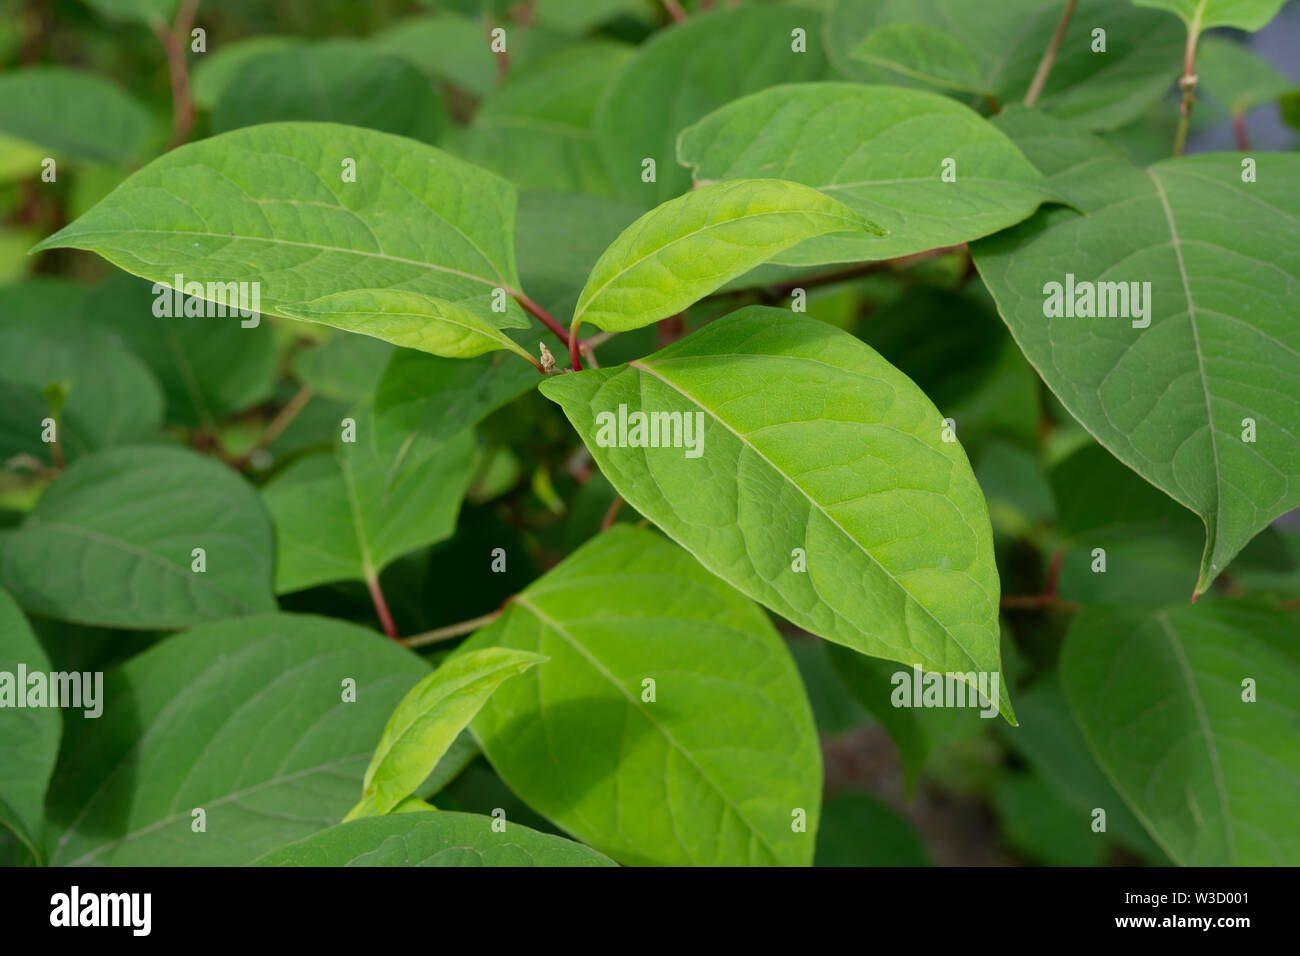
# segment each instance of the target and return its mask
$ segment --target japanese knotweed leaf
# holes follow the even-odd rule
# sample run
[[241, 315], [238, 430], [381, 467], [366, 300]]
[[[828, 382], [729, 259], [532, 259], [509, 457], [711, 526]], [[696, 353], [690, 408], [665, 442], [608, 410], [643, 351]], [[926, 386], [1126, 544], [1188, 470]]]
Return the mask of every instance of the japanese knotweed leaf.
[[404, 59], [355, 39], [334, 39], [312, 43], [287, 43], [267, 49], [243, 61], [224, 82], [210, 121], [215, 132], [279, 121], [318, 121], [339, 123], [392, 133], [431, 143], [438, 141], [449, 121], [443, 101], [423, 73]]
[[1010, 113], [1004, 124], [1031, 157], [1080, 211], [1055, 208], [971, 247], [976, 263], [1018, 345], [1062, 403], [1113, 455], [1201, 517], [1208, 533], [1195, 593], [1202, 593], [1244, 545], [1273, 519], [1300, 504], [1300, 327], [1293, 302], [1300, 291], [1300, 156], [1260, 154], [1256, 182], [1243, 182], [1242, 158], [1236, 154], [1200, 155], [1161, 162], [1143, 171], [1128, 165], [1101, 143], [1022, 110]]
[[540, 833], [516, 823], [507, 823], [504, 833], [492, 829], [496, 819], [484, 815], [445, 811], [429, 813], [392, 815], [359, 819], [344, 823], [275, 850], [255, 861], [253, 865], [331, 867], [354, 866], [536, 866], [547, 867], [614, 866], [614, 862], [592, 849], [558, 836]]
[[1216, 34], [1202, 38], [1196, 51], [1197, 94], [1207, 93], [1234, 113], [1244, 113], [1260, 105], [1277, 99], [1298, 86], [1269, 62], [1251, 51], [1243, 44]]
[[773, 179], [742, 179], [704, 186], [666, 203], [639, 218], [614, 241], [595, 264], [576, 305], [573, 323], [588, 322], [606, 331], [627, 331], [675, 314], [726, 283], [804, 240], [832, 233], [849, 232], [863, 237], [884, 235], [883, 229], [842, 203], [802, 184]]
[[614, 75], [633, 52], [627, 45], [605, 41], [572, 45], [512, 76], [498, 89], [486, 97], [474, 115], [470, 126], [450, 140], [447, 148], [466, 159], [509, 179], [525, 189], [609, 195], [615, 192], [602, 161], [591, 125], [597, 101]]
[[1132, 0], [1136, 5], [1166, 10], [1176, 14], [1188, 25], [1189, 31], [1199, 32], [1214, 27], [1231, 27], [1251, 31], [1260, 30], [1274, 18], [1286, 0]]
[[1300, 787], [1300, 659], [1295, 616], [1261, 605], [1213, 602], [1154, 611], [1089, 607], [1074, 620], [1062, 651], [1061, 677], [1069, 704], [1102, 769], [1155, 840], [1180, 865], [1296, 865], [1300, 858], [1300, 837], [1295, 826], [1295, 809]]
[[304, 349], [293, 356], [292, 369], [295, 378], [322, 397], [337, 402], [358, 403], [373, 395], [394, 355], [401, 354], [424, 357], [413, 351], [395, 349], [388, 343], [362, 335], [329, 333], [329, 338], [322, 344]]
[[27, 676], [39, 673], [49, 677], [50, 665], [45, 652], [18, 606], [8, 594], [0, 589], [0, 827], [8, 828], [38, 861], [43, 861], [44, 802], [47, 784], [57, 757], [62, 730], [62, 718], [58, 700], [47, 696], [58, 689], [48, 686], [43, 704], [35, 705], [29, 700]]
[[175, 16], [181, 0], [82, 0], [103, 16], [117, 20], [133, 20], [145, 23], [155, 27], [166, 27], [170, 25]]
[[28, 612], [79, 623], [125, 628], [166, 629], [273, 609], [271, 523], [254, 489], [226, 466], [183, 448], [138, 446], [103, 451], [78, 460], [51, 486], [22, 524], [0, 538], [0, 581]]
[[[621, 366], [555, 377], [542, 384], [543, 393], [561, 405], [603, 472], [623, 497], [721, 577], [795, 624], [865, 654], [941, 672], [1000, 673], [998, 610], [999, 583], [986, 504], [960, 444], [943, 440], [944, 417], [915, 385], [863, 342], [826, 324], [774, 308], [750, 307], [723, 318], [652, 356]], [[692, 445], [673, 447], [633, 447], [628, 415], [657, 412], [664, 445], [670, 440], [665, 414], [692, 423]], [[999, 710], [1014, 722], [1005, 682], [999, 680]]]
[[[735, 10], [722, 10], [690, 18], [686, 23], [655, 34], [614, 78], [597, 106], [592, 126], [611, 181], [621, 198], [650, 208], [685, 192], [690, 186], [690, 175], [676, 164], [674, 145], [680, 130], [736, 98], [778, 83], [820, 80], [827, 70], [820, 40], [821, 14], [812, 8], [749, 4]], [[803, 30], [806, 52], [794, 51], [794, 30]]]
[[[12, 70], [0, 75], [0, 134], [51, 152], [58, 158], [124, 164], [138, 160], [155, 128], [154, 121], [144, 106], [103, 77], [61, 67], [43, 66]], [[34, 175], [40, 168], [35, 166], [27, 175]]]
[[[1006, 0], [990, 5], [971, 4], [968, 0], [843, 0], [831, 13], [827, 23], [828, 40], [837, 68], [854, 80], [923, 84], [937, 89], [996, 97], [1006, 102], [1023, 98], [1054, 35], [1063, 9], [1063, 0]], [[1068, 23], [1038, 103], [1041, 109], [1089, 129], [1112, 130], [1135, 121], [1167, 91], [1182, 52], [1184, 37], [1176, 22], [1156, 12], [1136, 8], [1127, 0], [1080, 0]]]
[[[774, 87], [731, 103], [684, 130], [678, 140], [678, 154], [699, 183], [750, 177], [770, 177], [802, 183], [838, 200], [887, 231], [885, 236], [833, 236], [810, 240], [776, 257], [778, 262], [794, 265], [892, 258], [959, 243], [990, 234], [1026, 218], [1051, 195], [1041, 175], [1006, 135], [966, 106], [936, 93], [845, 83], [816, 83]], [[944, 181], [945, 168], [951, 169], [956, 181]]]
[[202, 57], [191, 67], [190, 82], [190, 92], [194, 105], [200, 109], [210, 111], [215, 108], [227, 86], [239, 80], [245, 65], [266, 53], [282, 51], [301, 41], [295, 37], [276, 35], [258, 35], [232, 42], [225, 42]]
[[369, 39], [374, 47], [403, 58], [432, 77], [479, 98], [491, 93], [497, 79], [497, 59], [484, 39], [484, 25], [469, 16], [461, 16], [446, 9], [435, 15], [404, 17]]
[[[483, 318], [472, 309], [422, 293], [396, 289], [359, 289], [335, 293], [306, 303], [282, 306], [280, 310], [283, 315], [368, 335], [400, 346], [450, 358], [470, 358], [495, 350], [511, 350], [531, 361], [530, 356], [499, 327]], [[506, 327], [521, 327], [527, 323], [519, 322]]]
[[[470, 726], [488, 758], [507, 785], [529, 805], [578, 838], [625, 864], [804, 865], [811, 863], [820, 801], [821, 762], [811, 710], [790, 654], [764, 613], [654, 532], [618, 525], [599, 535], [510, 601], [502, 617], [473, 637], [466, 648], [502, 647], [539, 652], [550, 657], [522, 678], [506, 682], [491, 697]], [[794, 821], [805, 818], [807, 831], [795, 832]]]
[[452, 657], [410, 690], [390, 717], [364, 777], [362, 799], [349, 813], [345, 820], [390, 813], [422, 784], [454, 741], [495, 690], [508, 679], [522, 673], [546, 658], [534, 653], [491, 647]]
[[[379, 288], [419, 293], [459, 305], [497, 328], [521, 327], [528, 320], [512, 299], [494, 293], [518, 289], [513, 242], [516, 194], [510, 183], [435, 148], [390, 134], [327, 123], [272, 123], [237, 130], [174, 149], [135, 173], [85, 214], [35, 248], [72, 247], [94, 251], [125, 270], [165, 284], [201, 282], [207, 299], [257, 292], [260, 312], [278, 315], [280, 305], [299, 305], [336, 293]], [[492, 308], [503, 297], [504, 313]], [[254, 284], [222, 288], [231, 282]]]
[[374, 581], [389, 563], [406, 553], [452, 535], [475, 455], [472, 430], [463, 430], [444, 440], [386, 422], [365, 402], [354, 410], [355, 441], [338, 440], [332, 452], [319, 452], [296, 460], [264, 487], [262, 495], [275, 527], [277, 542], [275, 583], [278, 594], [339, 580]]
[[[389, 713], [412, 683], [428, 673], [428, 665], [416, 655], [367, 629], [319, 616], [261, 615], [199, 627], [161, 642], [105, 676], [103, 716], [90, 720], [68, 713], [65, 745], [50, 789], [49, 816], [61, 834], [52, 848], [54, 865], [239, 865], [335, 824], [355, 801], [370, 753]], [[204, 829], [196, 828], [201, 809]]]

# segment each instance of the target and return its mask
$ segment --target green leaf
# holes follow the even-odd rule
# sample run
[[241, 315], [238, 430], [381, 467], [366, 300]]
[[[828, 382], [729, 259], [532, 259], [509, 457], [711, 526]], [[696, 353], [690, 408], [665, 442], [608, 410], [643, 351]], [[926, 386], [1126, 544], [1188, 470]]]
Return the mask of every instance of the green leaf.
[[[593, 128], [612, 183], [620, 196], [647, 209], [683, 193], [691, 186], [688, 173], [676, 165], [675, 144], [678, 133], [696, 120], [739, 97], [776, 84], [821, 79], [826, 67], [819, 37], [822, 17], [814, 9], [754, 4], [692, 17], [687, 22], [654, 35], [614, 79], [597, 107]], [[793, 52], [792, 30], [805, 30], [807, 53]], [[643, 178], [645, 159], [655, 160], [655, 178], [647, 183]]]
[[44, 421], [49, 416], [57, 421], [56, 436], [64, 458], [70, 461], [108, 447], [151, 439], [163, 421], [163, 396], [158, 384], [141, 361], [117, 345], [106, 331], [79, 320], [74, 314], [43, 319], [18, 317], [18, 321], [0, 321], [0, 382], [27, 395], [0, 406], [4, 433], [14, 438], [0, 441], [0, 460], [21, 452], [53, 464], [51, 446], [43, 441]]
[[1084, 736], [1072, 717], [1059, 682], [1053, 677], [1019, 694], [1017, 704], [1021, 724], [1014, 728], [1004, 726], [1002, 735], [1010, 747], [1032, 767], [1057, 798], [1071, 807], [1084, 827], [1089, 827], [1092, 810], [1099, 808], [1106, 811], [1107, 833], [1148, 862], [1163, 863], [1167, 861], [1093, 759]]
[[[74, 463], [46, 492], [24, 523], [0, 540], [0, 581], [28, 611], [62, 620], [127, 628], [166, 629], [275, 608], [271, 592], [272, 543], [270, 522], [253, 489], [225, 465], [180, 448], [140, 446], [100, 452]], [[196, 548], [202, 548], [205, 571], [196, 571]]]
[[497, 73], [497, 58], [491, 51], [485, 35], [483, 25], [470, 18], [443, 12], [438, 15], [408, 18], [397, 22], [372, 38], [371, 42], [377, 48], [400, 56], [424, 72], [476, 96], [483, 97], [495, 86]]
[[[125, 164], [138, 159], [154, 131], [153, 119], [143, 105], [100, 76], [55, 66], [40, 66], [7, 71], [0, 77], [0, 133], [55, 154], [56, 158]], [[33, 166], [28, 175], [35, 176], [40, 172], [39, 166]]]
[[906, 819], [892, 808], [865, 794], [846, 792], [828, 800], [825, 805], [817, 840], [816, 867], [928, 866], [929, 859], [923, 842]]
[[407, 350], [398, 350], [393, 355], [375, 392], [375, 406], [385, 425], [412, 432], [419, 431], [426, 442], [442, 441], [476, 424], [493, 411], [536, 387], [540, 380], [536, 370], [509, 356], [490, 354], [468, 360], [453, 360]]
[[1252, 31], [1259, 31], [1275, 17], [1286, 0], [1131, 0], [1139, 6], [1157, 8], [1177, 14], [1188, 26], [1189, 30], [1200, 32], [1213, 27], [1223, 26]]
[[396, 289], [358, 289], [333, 294], [298, 305], [281, 305], [280, 312], [291, 317], [368, 335], [403, 347], [451, 358], [470, 358], [495, 350], [506, 349], [532, 360], [502, 329], [526, 327], [527, 321], [511, 317], [495, 325], [468, 308], [426, 294]]
[[193, 66], [190, 78], [190, 93], [196, 108], [210, 111], [216, 107], [226, 87], [239, 80], [241, 74], [248, 63], [267, 53], [282, 51], [299, 42], [298, 38], [286, 36], [254, 36], [231, 43], [223, 43], [220, 47], [205, 55]]
[[[286, 843], [319, 832], [339, 820], [355, 799], [373, 743], [403, 692], [429, 671], [421, 658], [367, 629], [319, 617], [276, 614], [205, 625], [164, 641], [104, 677], [104, 715], [95, 721], [68, 715], [67, 738], [51, 788], [50, 819], [63, 830], [53, 850], [53, 865], [227, 866], [244, 864]], [[206, 831], [195, 831], [197, 809], [204, 810]]]
[[503, 833], [493, 829], [495, 818], [474, 814], [443, 811], [429, 814], [374, 817], [347, 822], [278, 849], [254, 862], [260, 866], [301, 866], [324, 867], [357, 866], [541, 866], [545, 867], [614, 866], [614, 862], [589, 848], [557, 836], [540, 833], [512, 822]]
[[368, 403], [354, 410], [355, 441], [337, 441], [333, 453], [320, 452], [296, 460], [264, 487], [262, 495], [277, 532], [276, 593], [286, 593], [333, 581], [352, 580], [374, 581], [385, 567], [404, 554], [447, 537], [453, 532], [459, 507], [471, 475], [474, 447], [472, 431], [462, 431], [444, 442], [377, 419]]
[[[627, 864], [794, 865], [811, 863], [820, 799], [821, 765], [812, 715], [795, 667], [783, 643], [762, 612], [704, 570], [686, 554], [653, 533], [621, 525], [600, 534], [512, 600], [502, 616], [463, 647], [473, 649], [495, 646], [540, 652], [550, 657], [523, 680], [509, 681], [494, 693], [471, 726], [489, 760], [509, 787], [535, 809], [583, 841]], [[795, 810], [806, 814], [806, 832], [794, 832]]]
[[1289, 91], [1296, 88], [1297, 84], [1278, 71], [1266, 60], [1253, 53], [1240, 43], [1219, 35], [1204, 37], [1198, 46], [1196, 57], [1196, 72], [1199, 78], [1197, 92], [1207, 93], [1234, 113], [1244, 113], [1260, 105], [1277, 99]]
[[448, 148], [462, 157], [506, 177], [524, 189], [568, 191], [592, 194], [610, 194], [613, 190], [600, 156], [591, 126], [597, 101], [619, 68], [629, 59], [632, 50], [621, 43], [593, 42], [567, 48], [511, 78], [482, 102], [468, 129], [457, 135]]
[[0, 758], [0, 830], [8, 827], [38, 860], [43, 860], [44, 803], [47, 784], [56, 761], [62, 729], [61, 712], [57, 706], [20, 707], [15, 700], [26, 701], [28, 688], [19, 668], [24, 668], [26, 675], [51, 672], [49, 660], [18, 606], [6, 592], [0, 591]]
[[[156, 316], [153, 306], [160, 301], [148, 283], [121, 273], [95, 287], [80, 312], [84, 320], [108, 332], [146, 365], [161, 386], [165, 397], [165, 420], [168, 424], [214, 428], [231, 414], [244, 411], [270, 399], [276, 381], [278, 358], [272, 329], [268, 323], [244, 326], [253, 319], [187, 315]], [[171, 289], [161, 289], [159, 295], [175, 301]]]
[[362, 798], [344, 820], [390, 813], [428, 777], [444, 754], [497, 688], [505, 681], [547, 659], [540, 655], [500, 648], [488, 648], [452, 657], [408, 692], [389, 719], [364, 778]]
[[135, 20], [154, 26], [170, 26], [176, 14], [181, 0], [83, 0], [103, 16], [116, 20]]
[[[861, 341], [831, 326], [781, 310], [750, 307], [721, 319], [648, 358], [623, 366], [552, 377], [541, 385], [543, 394], [560, 404], [603, 472], [627, 502], [666, 531], [714, 573], [792, 622], [823, 637], [870, 655], [942, 672], [999, 672], [998, 581], [985, 502], [959, 443], [942, 441], [943, 416], [914, 384]], [[607, 447], [623, 404], [631, 411], [679, 413], [701, 423], [699, 457], [686, 457], [691, 448]], [[1000, 681], [999, 710], [1014, 722], [1005, 683]], [[796, 571], [797, 549], [803, 549], [807, 571]]]
[[[977, 93], [1009, 101], [1022, 99], [1056, 30], [1063, 8], [1063, 0], [1005, 0], [987, 7], [961, 0], [851, 0], [836, 5], [828, 25], [828, 39], [837, 68], [850, 78], [864, 82], [924, 84], [941, 89]], [[1169, 89], [1183, 46], [1182, 32], [1169, 17], [1136, 8], [1127, 0], [1081, 0], [1071, 16], [1038, 107], [1091, 129], [1115, 129], [1136, 120]], [[1105, 29], [1105, 50], [1095, 50], [1097, 27]]]
[[1000, 819], [1003, 838], [1031, 862], [1042, 865], [1079, 867], [1104, 865], [1108, 846], [1105, 836], [1093, 831], [1091, 813], [1068, 805], [1044, 782], [1031, 774], [1015, 773], [997, 782], [991, 799]]
[[[262, 313], [277, 315], [280, 305], [300, 305], [334, 293], [383, 288], [419, 293], [459, 305], [500, 329], [525, 320], [523, 312], [507, 295], [504, 314], [493, 311], [494, 289], [517, 289], [513, 246], [515, 190], [509, 183], [436, 149], [385, 133], [322, 123], [281, 123], [244, 128], [172, 150], [130, 177], [86, 214], [35, 248], [75, 247], [95, 251], [125, 270], [171, 286], [179, 273], [187, 282], [257, 282]], [[356, 162], [356, 182], [344, 182], [347, 159]]]
[[[892, 87], [834, 83], [778, 86], [729, 104], [681, 132], [677, 152], [698, 182], [765, 176], [795, 181], [824, 192], [888, 231], [884, 238], [838, 236], [814, 240], [780, 256], [778, 262], [795, 265], [892, 258], [971, 240], [1021, 221], [1051, 196], [1042, 177], [1009, 138], [970, 109], [941, 95]], [[946, 162], [954, 162], [955, 182], [942, 181]]]
[[732, 180], [698, 188], [647, 213], [625, 230], [597, 261], [577, 302], [573, 323], [585, 321], [607, 331], [628, 331], [674, 314], [780, 252], [810, 238], [837, 232], [883, 235], [881, 228], [838, 201], [803, 185], [772, 179]]
[[448, 123], [445, 106], [422, 73], [402, 58], [376, 50], [362, 41], [337, 39], [311, 43], [295, 43], [264, 51], [244, 61], [224, 85], [210, 119], [215, 133], [263, 123], [287, 121], [317, 121], [348, 124], [436, 143]]
[[[1207, 528], [1207, 539], [1195, 592], [1202, 593], [1249, 539], [1276, 517], [1300, 505], [1300, 449], [1292, 430], [1300, 410], [1300, 335], [1292, 305], [1300, 264], [1290, 255], [1300, 203], [1300, 157], [1278, 154], [1259, 155], [1257, 182], [1243, 182], [1242, 158], [1235, 153], [1186, 157], [1139, 170], [1126, 164], [1104, 145], [1019, 110], [1006, 122], [1032, 131], [1032, 140], [1011, 134], [1082, 212], [1056, 208], [971, 247], [975, 261], [1018, 345], [1065, 407], [1118, 459], [1199, 515]], [[1143, 309], [1128, 305], [1129, 318], [1047, 317], [1052, 282], [1061, 298], [1070, 275], [1080, 283], [1119, 282], [1126, 293], [1137, 283]], [[1121, 300], [1104, 294], [1108, 311], [1123, 311]], [[1247, 440], [1248, 418], [1255, 423], [1255, 441]]]
[[364, 336], [344, 333], [332, 335], [324, 344], [303, 350], [294, 356], [292, 365], [295, 378], [321, 395], [337, 402], [356, 403], [373, 395], [396, 350], [388, 343]]
[[1098, 762], [1152, 836], [1177, 864], [1184, 865], [1296, 865], [1300, 858], [1300, 838], [1295, 827], [1294, 799], [1300, 761], [1300, 647], [1296, 643], [1296, 617], [1258, 605], [1218, 603], [1178, 606], [1151, 613], [1126, 609], [1088, 608], [1074, 620], [1062, 652], [1061, 677], [1070, 706]]

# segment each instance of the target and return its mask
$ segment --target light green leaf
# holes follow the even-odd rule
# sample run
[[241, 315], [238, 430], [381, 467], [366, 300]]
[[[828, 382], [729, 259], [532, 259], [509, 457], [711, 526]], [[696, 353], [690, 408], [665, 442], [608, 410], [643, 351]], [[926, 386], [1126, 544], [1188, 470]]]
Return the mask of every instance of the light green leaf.
[[573, 323], [586, 321], [606, 331], [628, 331], [674, 314], [780, 252], [807, 239], [836, 232], [881, 236], [884, 230], [843, 204], [801, 184], [772, 179], [732, 180], [698, 188], [647, 213], [625, 230], [597, 261], [577, 302]]
[[233, 82], [238, 82], [241, 74], [247, 64], [266, 53], [279, 52], [301, 41], [297, 37], [265, 35], [251, 37], [230, 43], [225, 43], [202, 57], [193, 65], [190, 80], [190, 90], [195, 106], [204, 110], [211, 110], [215, 108], [225, 88]]
[[[1300, 505], [1300, 447], [1293, 428], [1300, 416], [1300, 332], [1292, 305], [1300, 280], [1300, 262], [1292, 253], [1300, 204], [1300, 157], [1280, 154], [1259, 155], [1257, 181], [1244, 183], [1238, 154], [1202, 155], [1158, 163], [1144, 171], [1127, 165], [1103, 144], [1055, 127], [1049, 119], [1017, 110], [1006, 123], [1030, 131], [1032, 138], [1013, 137], [1083, 213], [1057, 208], [972, 246], [975, 261], [1018, 345], [1062, 403], [1112, 454], [1202, 518], [1208, 533], [1195, 593], [1203, 592], [1249, 539], [1276, 517]], [[1144, 307], [1129, 302], [1126, 316], [1103, 318], [1047, 317], [1052, 292], [1063, 298], [1068, 275], [1077, 283], [1116, 283], [1101, 295], [1109, 313], [1126, 311], [1119, 291], [1131, 294], [1135, 282]], [[1248, 418], [1255, 422], [1256, 440], [1244, 440]]]
[[[51, 152], [58, 158], [125, 164], [137, 160], [154, 131], [153, 119], [143, 105], [102, 77], [61, 67], [41, 66], [6, 71], [0, 78], [0, 134]], [[33, 166], [28, 175], [35, 176], [40, 172], [39, 166]]]
[[362, 799], [349, 813], [344, 821], [390, 813], [427, 778], [443, 755], [492, 694], [505, 681], [547, 659], [541, 655], [501, 648], [487, 648], [450, 658], [408, 692], [389, 719], [364, 778]]
[[613, 866], [614, 862], [591, 849], [558, 836], [540, 833], [515, 823], [508, 823], [505, 833], [493, 830], [494, 818], [475, 814], [442, 811], [428, 814], [373, 817], [347, 822], [276, 850], [256, 861], [254, 865], [330, 867], [353, 866], [540, 866], [544, 867]]
[[1188, 26], [1189, 30], [1200, 32], [1213, 27], [1223, 26], [1252, 31], [1260, 30], [1275, 17], [1286, 0], [1131, 0], [1137, 5], [1165, 10], [1177, 14]]
[[[1300, 655], [1294, 615], [1251, 604], [1214, 603], [1173, 607], [1153, 613], [1126, 609], [1088, 608], [1074, 620], [1062, 652], [1061, 677], [1070, 706], [1101, 767], [1155, 840], [1179, 865], [1296, 865], [1300, 858], [1300, 841], [1294, 814], [1300, 763]], [[1247, 700], [1247, 679], [1254, 693]]]
[[350, 580], [375, 581], [382, 570], [403, 554], [448, 537], [454, 529], [460, 504], [471, 475], [474, 447], [472, 431], [462, 431], [444, 442], [376, 418], [368, 403], [354, 410], [355, 441], [337, 441], [333, 453], [318, 452], [295, 461], [263, 488], [262, 495], [277, 532], [276, 593], [286, 593], [333, 581]]
[[495, 350], [506, 349], [532, 360], [530, 356], [505, 333], [502, 328], [525, 328], [527, 321], [510, 317], [497, 326], [465, 307], [426, 294], [396, 289], [358, 289], [333, 294], [301, 304], [281, 306], [279, 311], [284, 315], [374, 337], [403, 347], [451, 358], [470, 358]]
[[[0, 581], [28, 611], [62, 620], [127, 628], [166, 629], [275, 608], [271, 593], [272, 540], [270, 522], [254, 490], [227, 466], [180, 448], [142, 446], [104, 451], [77, 461], [53, 484], [23, 523], [0, 540]], [[205, 571], [195, 571], [195, 548], [202, 548]]]
[[16, 694], [26, 700], [27, 685], [19, 670], [21, 665], [26, 674], [49, 673], [51, 664], [18, 606], [6, 592], [0, 590], [0, 702], [0, 804], [0, 829], [9, 828], [38, 861], [43, 861], [44, 806], [46, 787], [56, 761], [62, 729], [61, 712], [58, 707], [18, 707]]
[[[687, 172], [676, 165], [675, 144], [679, 131], [712, 111], [741, 96], [780, 83], [820, 80], [826, 65], [820, 42], [821, 15], [814, 9], [771, 5], [749, 4], [735, 10], [722, 10], [692, 17], [685, 23], [655, 34], [615, 78], [598, 105], [593, 127], [611, 181], [620, 196], [647, 209], [683, 193], [691, 186]], [[807, 53], [793, 52], [792, 30], [805, 30]], [[643, 179], [646, 158], [655, 162], [655, 178], [648, 182]]]
[[[244, 128], [172, 150], [133, 175], [77, 221], [40, 243], [36, 249], [71, 247], [93, 250], [127, 271], [170, 286], [181, 273], [186, 283], [257, 282], [262, 313], [277, 314], [280, 305], [299, 305], [337, 292], [384, 288], [420, 293], [459, 305], [499, 328], [523, 321], [523, 312], [507, 295], [504, 314], [493, 311], [494, 289], [517, 289], [513, 244], [516, 191], [509, 183], [434, 148], [384, 133], [324, 123], [280, 123]], [[344, 182], [347, 159], [356, 162], [356, 182]]]
[[[777, 257], [779, 262], [796, 265], [892, 258], [963, 242], [1000, 230], [1027, 217], [1050, 195], [1042, 176], [1004, 134], [963, 104], [933, 93], [845, 83], [817, 83], [774, 87], [729, 104], [681, 132], [677, 153], [699, 182], [751, 177], [772, 177], [802, 183], [840, 201], [889, 232], [884, 238], [835, 236], [813, 240]], [[951, 160], [956, 182], [943, 182], [944, 166]]]
[[316, 121], [340, 123], [406, 136], [426, 142], [436, 142], [449, 122], [444, 104], [420, 71], [400, 57], [377, 50], [362, 41], [337, 39], [311, 43], [294, 43], [250, 57], [223, 86], [211, 119], [215, 133], [257, 124], [285, 121]]
[[[916, 386], [865, 344], [837, 328], [782, 310], [751, 307], [726, 317], [647, 358], [623, 366], [554, 377], [542, 384], [543, 394], [560, 404], [606, 476], [625, 499], [726, 581], [799, 626], [863, 653], [939, 672], [999, 672], [998, 578], [985, 502], [960, 444], [942, 441], [943, 416]], [[694, 440], [688, 448], [617, 446], [621, 405], [631, 412], [680, 414], [692, 423]], [[999, 681], [999, 710], [1014, 722], [1005, 682]], [[807, 571], [795, 570], [802, 553]]]
[[[533, 808], [582, 840], [623, 863], [661, 865], [807, 865], [812, 859], [820, 799], [820, 753], [810, 708], [788, 651], [762, 612], [655, 533], [621, 525], [601, 533], [511, 601], [502, 617], [463, 646], [469, 650], [494, 646], [541, 652], [550, 657], [522, 679], [504, 683], [470, 725], [490, 761], [507, 785]], [[806, 833], [793, 830], [797, 809], [806, 813]]]
[[[429, 672], [421, 658], [366, 628], [318, 617], [276, 614], [251, 617], [200, 627], [166, 640], [104, 676], [104, 715], [91, 721], [69, 713], [65, 744], [51, 789], [50, 820], [63, 831], [52, 851], [54, 865], [240, 866], [289, 841], [306, 837], [336, 823], [355, 799], [373, 743], [406, 688]], [[206, 832], [193, 832], [196, 809], [204, 810]]]
[[618, 69], [631, 57], [631, 47], [610, 42], [594, 42], [571, 46], [525, 70], [488, 96], [475, 113], [469, 128], [456, 136], [448, 148], [462, 157], [506, 177], [524, 189], [610, 194], [613, 190], [600, 156], [591, 127], [597, 101]]

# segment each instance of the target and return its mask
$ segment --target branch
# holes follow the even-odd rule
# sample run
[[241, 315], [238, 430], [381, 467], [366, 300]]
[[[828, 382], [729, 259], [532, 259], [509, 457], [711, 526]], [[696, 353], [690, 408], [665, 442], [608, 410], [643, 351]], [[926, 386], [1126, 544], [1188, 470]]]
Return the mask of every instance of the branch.
[[420, 647], [428, 644], [473, 632], [495, 621], [501, 614], [502, 610], [497, 610], [485, 615], [459, 623], [421, 633], [398, 641], [409, 648]]
[[193, 23], [199, 0], [184, 0], [178, 11], [176, 20], [170, 30], [163, 24], [155, 24], [154, 29], [165, 49], [168, 61], [173, 105], [173, 129], [171, 138], [166, 148], [170, 150], [184, 143], [188, 137], [193, 123], [193, 113], [186, 56], [186, 43]]
[[1077, 0], [1068, 0], [1051, 39], [1024, 100], [1024, 106], [1028, 108], [1034, 107], [1046, 85], [1068, 25], [1077, 4]]
[[241, 469], [249, 463], [257, 451], [267, 449], [283, 433], [301, 411], [310, 401], [315, 391], [309, 386], [304, 385], [274, 417], [254, 446], [231, 462], [234, 468]]
[[582, 371], [583, 367], [580, 360], [579, 347], [577, 336], [580, 320], [575, 319], [569, 330], [567, 340], [572, 366], [574, 371]]
[[366, 583], [379, 620], [384, 632], [387, 636], [396, 640], [398, 639], [398, 633], [381, 587], [377, 573], [372, 570], [367, 574]]
[[1188, 133], [1191, 113], [1194, 105], [1195, 91], [1198, 79], [1195, 73], [1195, 58], [1200, 29], [1200, 25], [1204, 4], [1199, 4], [1193, 21], [1189, 28], [1185, 50], [1183, 74], [1177, 82], [1183, 93], [1179, 108], [1180, 116], [1173, 151], [1173, 157], [1182, 155]]
[[663, 0], [663, 5], [666, 11], [675, 22], [680, 23], [687, 21], [687, 13], [678, 0]]

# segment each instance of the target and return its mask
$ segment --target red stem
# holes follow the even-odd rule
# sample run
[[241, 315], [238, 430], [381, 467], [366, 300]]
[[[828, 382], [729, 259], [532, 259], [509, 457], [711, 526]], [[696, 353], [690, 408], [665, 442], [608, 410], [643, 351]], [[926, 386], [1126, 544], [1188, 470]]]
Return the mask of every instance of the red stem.
[[385, 634], [390, 638], [397, 639], [398, 635], [396, 627], [379, 582], [377, 574], [372, 573], [367, 579], [367, 586], [381, 625]]
[[1234, 112], [1233, 117], [1233, 125], [1237, 149], [1241, 151], [1248, 151], [1250, 147], [1246, 122], [1246, 117], [1244, 111], [1239, 110]]
[[580, 360], [579, 353], [580, 351], [577, 337], [578, 327], [578, 323], [575, 323], [570, 329], [567, 338], [570, 356], [572, 365], [574, 371], [582, 371], [583, 367]]

